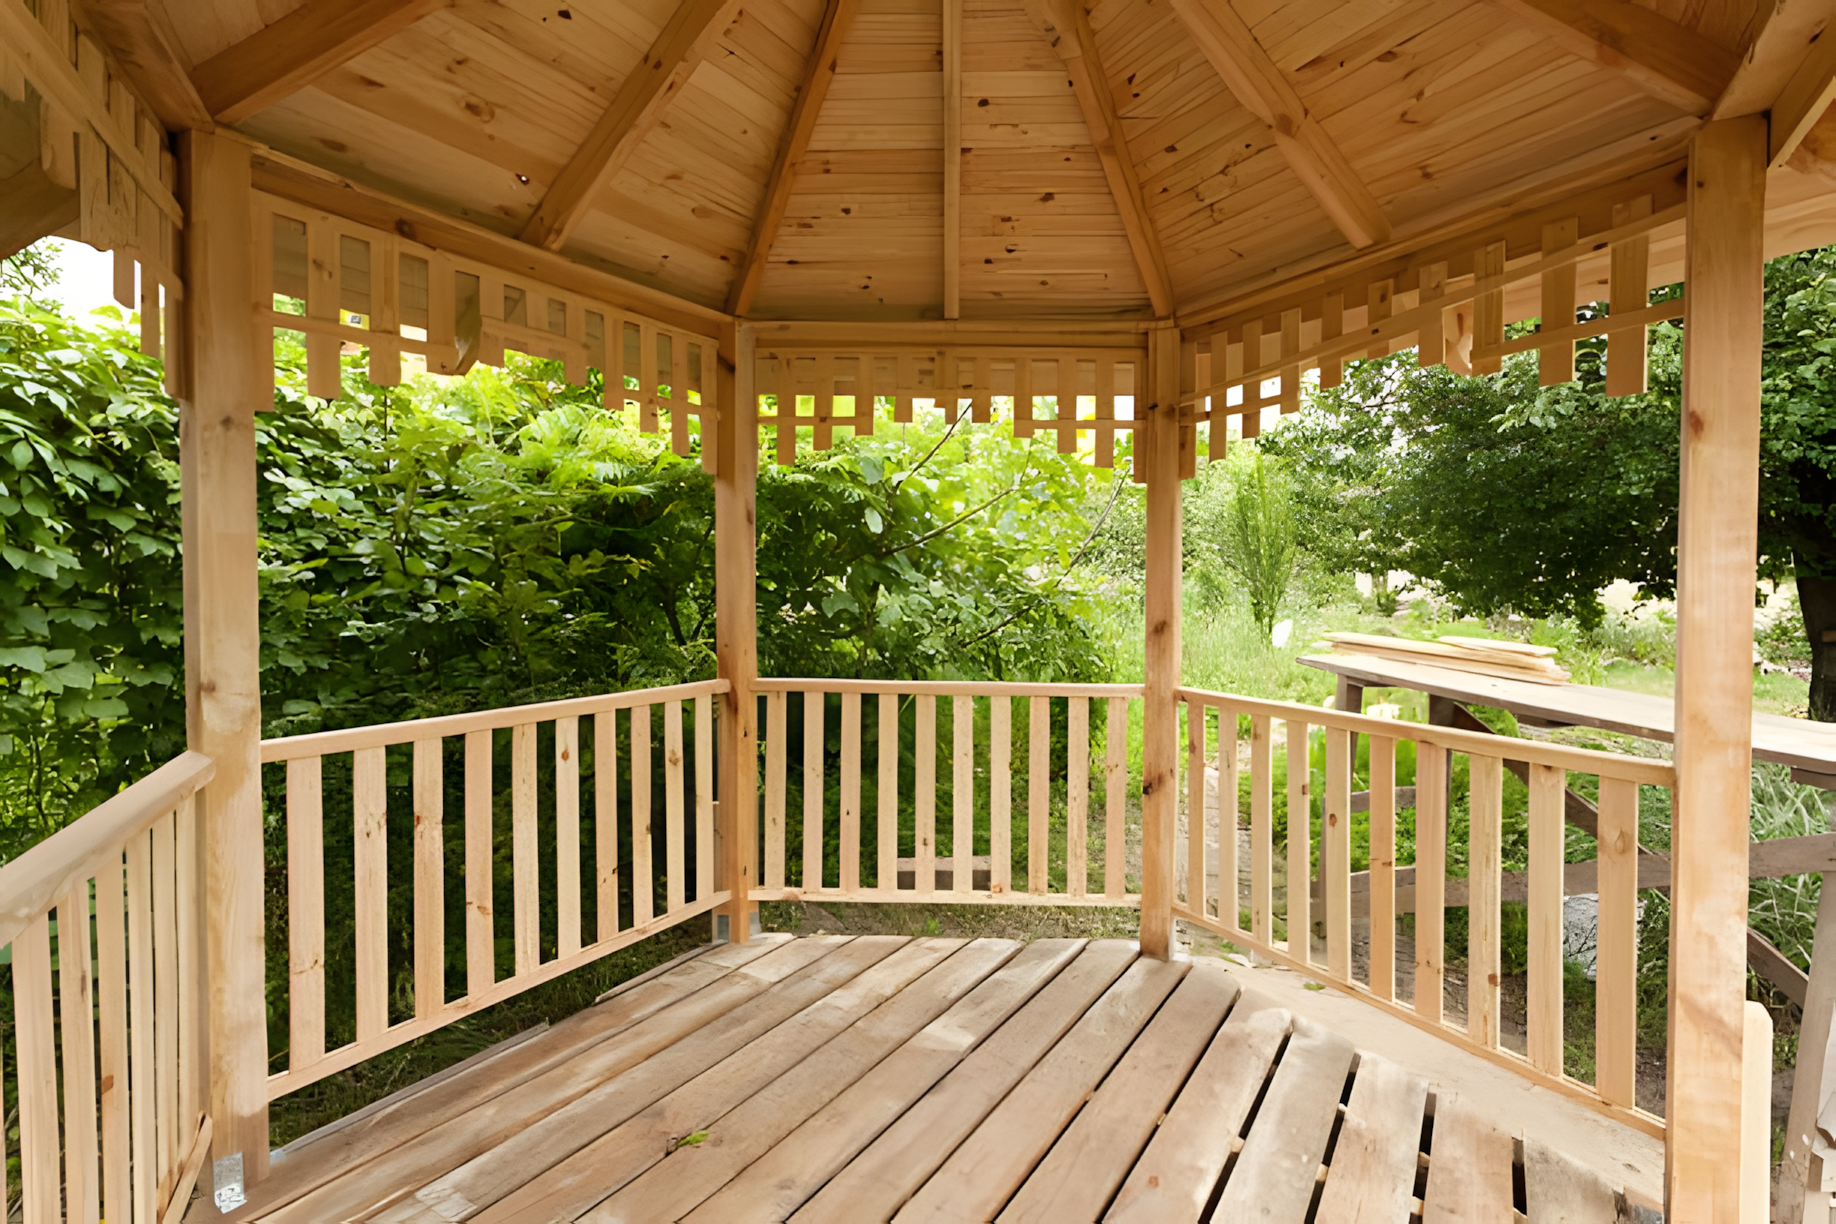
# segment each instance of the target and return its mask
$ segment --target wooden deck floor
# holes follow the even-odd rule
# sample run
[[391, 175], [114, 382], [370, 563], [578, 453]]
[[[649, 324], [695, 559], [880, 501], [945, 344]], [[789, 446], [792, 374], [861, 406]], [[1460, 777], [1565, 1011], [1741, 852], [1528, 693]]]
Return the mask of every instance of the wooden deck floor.
[[1622, 1205], [1613, 1187], [1468, 1101], [1434, 1097], [1424, 1078], [1258, 998], [1218, 963], [1144, 960], [1128, 942], [970, 940], [865, 936], [765, 940], [710, 949], [634, 984], [581, 1014], [294, 1145], [239, 1219], [291, 1224], [555, 1221], [846, 1224], [874, 1221], [1026, 1222], [1329, 1221], [1615, 1221]]

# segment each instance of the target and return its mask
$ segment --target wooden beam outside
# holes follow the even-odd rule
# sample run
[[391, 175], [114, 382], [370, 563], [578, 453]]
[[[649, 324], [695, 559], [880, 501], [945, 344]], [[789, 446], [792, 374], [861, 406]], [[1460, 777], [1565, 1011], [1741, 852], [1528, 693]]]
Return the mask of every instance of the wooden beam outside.
[[1360, 249], [1387, 241], [1392, 230], [1380, 207], [1319, 123], [1310, 115], [1286, 75], [1259, 45], [1250, 29], [1227, 0], [1172, 0], [1174, 12], [1239, 103], [1267, 124], [1292, 169], [1353, 246]]
[[1741, 1107], [1745, 947], [1752, 694], [1750, 648], [1756, 563], [1767, 127], [1761, 116], [1707, 123], [1692, 142], [1688, 183], [1687, 305], [1680, 468], [1674, 817], [1666, 1149], [1667, 1219], [1736, 1220], [1742, 1169], [1726, 1129]]
[[1148, 212], [1093, 33], [1080, 0], [1029, 0], [1028, 10], [1064, 62], [1124, 226], [1132, 252], [1157, 317], [1172, 316], [1174, 303], [1165, 256]]
[[1492, 0], [1498, 6], [1570, 53], [1618, 73], [1644, 92], [1695, 116], [1708, 115], [1735, 73], [1740, 58], [1730, 50], [1652, 10], [1625, 0]]
[[751, 889], [760, 881], [757, 859], [758, 819], [757, 705], [753, 685], [757, 679], [756, 541], [757, 405], [754, 382], [756, 347], [751, 327], [741, 322], [723, 325], [718, 374], [718, 415], [714, 426], [718, 456], [715, 482], [716, 649], [719, 675], [732, 685], [721, 700], [719, 764], [720, 791], [717, 886], [732, 892], [725, 909], [730, 941], [741, 944], [750, 937]]
[[962, 0], [942, 0], [942, 108], [943, 318], [951, 320], [960, 318], [961, 206], [961, 106]]
[[522, 240], [552, 251], [562, 247], [591, 205], [601, 185], [615, 175], [654, 127], [733, 18], [740, 0], [682, 0], [646, 55], [621, 84], [613, 100], [568, 164], [561, 170], [521, 232]]
[[0, 259], [8, 258], [31, 244], [76, 222], [80, 216], [78, 191], [55, 182], [38, 161], [34, 161], [0, 182]]
[[189, 75], [189, 67], [163, 10], [156, 9], [145, 0], [71, 0], [77, 23], [98, 39], [119, 64], [124, 74], [167, 129], [212, 131], [214, 122]]
[[838, 53], [859, 9], [859, 0], [827, 0], [822, 23], [780, 145], [748, 248], [727, 300], [728, 312], [744, 316], [755, 300], [774, 241], [781, 227], [797, 170], [807, 149], [817, 119], [835, 74]]
[[1836, 99], [1836, 35], [1816, 41], [1783, 87], [1769, 112], [1769, 166], [1775, 168], [1787, 161]]
[[300, 7], [256, 34], [221, 51], [195, 68], [191, 79], [210, 114], [220, 123], [234, 124], [311, 85], [315, 81], [435, 11], [449, 6], [453, 0], [309, 0]]
[[1171, 952], [1175, 865], [1174, 841], [1180, 748], [1178, 691], [1181, 660], [1182, 481], [1180, 477], [1179, 412], [1182, 341], [1178, 329], [1170, 326], [1150, 333], [1146, 394], [1145, 414], [1146, 431], [1136, 440], [1134, 461], [1146, 479], [1144, 607], [1145, 611], [1140, 944], [1142, 954], [1165, 959]]
[[1836, 12], [1836, 0], [1768, 0], [1760, 6], [1763, 24], [1752, 38], [1735, 71], [1716, 103], [1710, 117], [1720, 119], [1763, 113], [1770, 110], [1794, 74], [1804, 62]]

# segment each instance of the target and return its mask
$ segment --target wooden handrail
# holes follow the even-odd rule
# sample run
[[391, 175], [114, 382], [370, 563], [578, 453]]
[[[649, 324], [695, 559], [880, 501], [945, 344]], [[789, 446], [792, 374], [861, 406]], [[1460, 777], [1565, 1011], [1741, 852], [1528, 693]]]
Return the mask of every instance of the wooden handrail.
[[807, 692], [917, 695], [928, 696], [1141, 698], [1144, 686], [1137, 684], [1071, 683], [966, 681], [870, 680], [819, 678], [767, 678], [756, 679], [752, 686], [757, 692]]
[[108, 854], [119, 854], [123, 846], [208, 783], [215, 773], [215, 762], [200, 753], [185, 752], [0, 868], [0, 945], [9, 943], [34, 920], [48, 912], [80, 882], [95, 874]]
[[1427, 724], [1381, 719], [1299, 704], [1186, 688], [1179, 689], [1179, 699], [1199, 704], [1224, 707], [1240, 712], [1302, 722], [1314, 726], [1425, 743], [1474, 756], [1540, 764], [1648, 785], [1674, 788], [1675, 768], [1671, 762], [1524, 739], [1502, 737]]
[[416, 720], [412, 720], [263, 740], [260, 759], [265, 764], [462, 735], [471, 732], [502, 729], [565, 718], [685, 700], [726, 693], [732, 685], [726, 678], [526, 705]]

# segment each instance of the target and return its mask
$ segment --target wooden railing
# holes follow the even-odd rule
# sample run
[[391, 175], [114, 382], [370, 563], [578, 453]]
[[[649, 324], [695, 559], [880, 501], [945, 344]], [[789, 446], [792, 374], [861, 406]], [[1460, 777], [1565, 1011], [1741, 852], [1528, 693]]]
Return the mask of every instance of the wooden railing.
[[0, 1214], [10, 1219], [13, 1202], [29, 1224], [59, 1220], [156, 1224], [182, 1215], [209, 1150], [210, 1136], [200, 836], [196, 798], [216, 769], [205, 756], [188, 752], [0, 868], [0, 939], [9, 954], [16, 1081], [4, 1095], [17, 1107], [18, 1149], [20, 1184], [4, 1185], [4, 1160], [0, 1165]]
[[[729, 688], [719, 680], [265, 741], [260, 759], [283, 767], [286, 821], [289, 1048], [286, 1068], [270, 1076], [270, 1100], [716, 907], [729, 893], [714, 888], [714, 697]], [[339, 850], [349, 846], [349, 877], [335, 882], [354, 897], [354, 1016], [337, 1018], [351, 1039], [328, 1050], [326, 876], [327, 828]], [[509, 924], [498, 923], [497, 828], [507, 825], [510, 847]], [[412, 917], [412, 947], [399, 974], [391, 968], [390, 932], [410, 924], [391, 921], [391, 898], [405, 895], [398, 918]], [[463, 812], [462, 872], [449, 872], [445, 815], [452, 806]], [[412, 844], [412, 870], [391, 871], [391, 833]], [[450, 951], [446, 919], [463, 897], [463, 936]], [[541, 847], [542, 828], [553, 828], [553, 854]], [[410, 1014], [392, 1014], [404, 996], [413, 998]], [[456, 764], [460, 783], [449, 796], [449, 767]], [[327, 791], [337, 795], [336, 811], [327, 813]]]
[[757, 899], [1138, 905], [1139, 841], [1139, 777], [1131, 775], [1128, 748], [1130, 726], [1139, 734], [1140, 685], [761, 679], [753, 687], [763, 698], [763, 855]]
[[[1675, 788], [1675, 771], [1668, 762], [1182, 688], [1187, 750], [1188, 829], [1176, 916], [1358, 997], [1652, 1134], [1662, 1134], [1663, 1121], [1635, 1106], [1639, 786]], [[1587, 1084], [1564, 1070], [1563, 923], [1565, 812], [1571, 775], [1598, 779], [1598, 928], [1595, 979], [1595, 1078]], [[1508, 762], [1521, 763], [1527, 774], [1528, 835], [1526, 1007], [1521, 1053], [1502, 1037], [1501, 941], [1504, 780]], [[1351, 865], [1357, 737], [1368, 736], [1369, 887], [1355, 897]], [[1397, 868], [1397, 762], [1402, 743], [1414, 749], [1414, 868]], [[1447, 1007], [1446, 908], [1468, 908], [1463, 997]], [[1412, 878], [1412, 988], [1397, 988], [1399, 881]], [[1448, 879], [1450, 809], [1464, 801], [1469, 825], [1465, 877]], [[1323, 786], [1316, 805], [1310, 736], [1316, 729], [1324, 738]], [[1353, 922], [1368, 921], [1368, 954], [1354, 964]], [[1240, 887], [1239, 840], [1247, 818], [1248, 887]], [[1243, 804], [1239, 757], [1247, 725], [1248, 800]], [[1320, 913], [1313, 909], [1315, 822], [1318, 828]], [[1465, 794], [1453, 792], [1456, 757], [1466, 760]], [[1273, 824], [1285, 801], [1286, 837], [1278, 846]], [[1279, 787], [1274, 758], [1278, 740], [1287, 759]]]

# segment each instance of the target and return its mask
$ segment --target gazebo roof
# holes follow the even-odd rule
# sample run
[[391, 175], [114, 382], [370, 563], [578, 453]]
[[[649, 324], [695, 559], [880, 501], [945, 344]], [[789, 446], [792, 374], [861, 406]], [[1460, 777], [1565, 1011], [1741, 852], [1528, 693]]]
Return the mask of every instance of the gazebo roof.
[[[1755, 84], [1762, 109], [1804, 55], [1805, 31], [1790, 32], [1756, 0], [1372, 0], [1350, 5], [1304, 0], [1100, 0], [1086, 15], [1076, 0], [428, 0], [146, 0], [144, 21], [189, 76], [129, 70], [157, 111], [202, 108], [274, 150], [437, 213], [458, 217], [699, 304], [762, 318], [889, 320], [1028, 317], [1204, 320], [1249, 293], [1367, 251], [1404, 248], [1487, 213], [1496, 216], [1677, 162], [1703, 117], [1739, 110], [1742, 87]], [[1773, 213], [1811, 197], [1813, 222], [1776, 220], [1778, 250], [1832, 238], [1815, 121], [1822, 93], [1801, 105], [1790, 166], [1774, 170]], [[123, 21], [118, 0], [78, 0], [78, 20]], [[963, 99], [953, 125], [942, 101], [952, 88]]]

